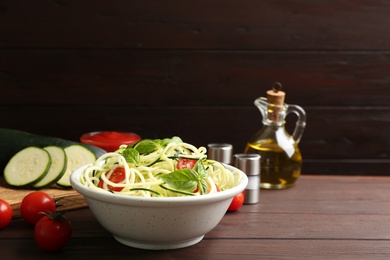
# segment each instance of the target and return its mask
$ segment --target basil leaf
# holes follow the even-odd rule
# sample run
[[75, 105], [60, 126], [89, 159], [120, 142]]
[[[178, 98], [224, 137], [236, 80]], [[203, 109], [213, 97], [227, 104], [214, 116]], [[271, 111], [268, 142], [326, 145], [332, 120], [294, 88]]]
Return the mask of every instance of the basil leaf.
[[207, 194], [208, 190], [208, 186], [206, 181], [205, 179], [201, 179], [200, 181], [199, 179], [198, 186], [201, 188], [199, 189], [201, 194]]
[[198, 160], [195, 165], [193, 169], [184, 168], [170, 173], [160, 175], [162, 180], [174, 189], [183, 191], [188, 192], [193, 192], [199, 187], [200, 194], [206, 194], [208, 191], [208, 186], [206, 180], [209, 176], [209, 175], [205, 168], [200, 160]]
[[165, 147], [169, 144], [172, 143], [181, 143], [183, 142], [181, 138], [176, 136], [175, 136], [171, 138], [166, 138], [162, 140], [161, 139], [161, 144], [164, 148]]
[[170, 186], [175, 189], [184, 191], [188, 192], [192, 192], [196, 189], [197, 185], [197, 175], [198, 175], [194, 170], [190, 169], [182, 169], [169, 173], [161, 174], [160, 177], [164, 182]]
[[202, 160], [198, 160], [194, 166], [193, 170], [194, 169], [197, 172], [198, 176], [198, 180], [204, 179], [209, 177], [209, 175], [201, 161]]
[[148, 139], [144, 139], [140, 141], [133, 147], [141, 154], [149, 154], [158, 150], [161, 148], [161, 145], [157, 142], [153, 140]]
[[140, 160], [140, 155], [138, 151], [133, 148], [129, 147], [126, 148], [126, 149], [122, 151], [122, 156], [125, 158], [126, 162], [133, 164], [138, 164]]
[[201, 161], [202, 160], [198, 160], [195, 165], [193, 169], [197, 172], [198, 176], [197, 175], [199, 189], [201, 194], [206, 194], [208, 191], [208, 186], [206, 180], [209, 176], [209, 175]]

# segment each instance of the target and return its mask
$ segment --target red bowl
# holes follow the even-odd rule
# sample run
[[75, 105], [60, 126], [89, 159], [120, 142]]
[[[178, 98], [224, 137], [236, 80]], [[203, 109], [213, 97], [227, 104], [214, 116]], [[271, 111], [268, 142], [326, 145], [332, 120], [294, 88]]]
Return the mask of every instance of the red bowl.
[[139, 135], [131, 132], [127, 132], [105, 131], [98, 131], [96, 132], [92, 132], [84, 134], [80, 137], [81, 143], [86, 144], [93, 145], [101, 148], [109, 152], [113, 152], [117, 150], [121, 144], [130, 145], [137, 142], [142, 139]]

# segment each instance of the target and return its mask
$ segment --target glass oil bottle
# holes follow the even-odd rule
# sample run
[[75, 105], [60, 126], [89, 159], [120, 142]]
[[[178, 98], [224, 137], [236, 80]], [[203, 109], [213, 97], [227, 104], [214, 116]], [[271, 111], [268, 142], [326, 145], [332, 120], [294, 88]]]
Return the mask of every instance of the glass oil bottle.
[[[267, 91], [267, 98], [262, 97], [258, 98], [254, 101], [255, 106], [261, 111], [263, 127], [248, 141], [244, 153], [258, 153], [261, 157], [261, 180], [260, 187], [267, 189], [282, 189], [293, 186], [301, 174], [302, 162], [302, 157], [298, 145], [303, 133], [306, 123], [306, 115], [304, 110], [298, 105], [289, 105], [284, 102], [285, 96], [285, 92], [281, 91], [282, 85], [276, 81], [271, 90]], [[287, 132], [285, 128], [285, 117], [292, 112], [297, 115], [296, 125], [292, 135]]]

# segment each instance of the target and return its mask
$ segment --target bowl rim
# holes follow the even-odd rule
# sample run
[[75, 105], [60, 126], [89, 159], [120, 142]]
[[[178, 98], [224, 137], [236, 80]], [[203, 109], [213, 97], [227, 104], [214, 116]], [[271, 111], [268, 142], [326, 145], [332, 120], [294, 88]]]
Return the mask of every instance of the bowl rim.
[[86, 167], [91, 164], [87, 164], [77, 169], [71, 174], [70, 179], [73, 189], [85, 197], [105, 202], [126, 205], [144, 205], [145, 203], [149, 206], [162, 206], [186, 204], [200, 204], [211, 203], [224, 200], [231, 199], [236, 195], [244, 191], [248, 183], [248, 178], [245, 173], [237, 168], [230, 165], [224, 164], [225, 167], [229, 169], [238, 171], [241, 175], [241, 181], [236, 186], [226, 190], [215, 193], [196, 196], [170, 197], [144, 197], [130, 196], [108, 192], [103, 192], [90, 189], [80, 183], [79, 178]]

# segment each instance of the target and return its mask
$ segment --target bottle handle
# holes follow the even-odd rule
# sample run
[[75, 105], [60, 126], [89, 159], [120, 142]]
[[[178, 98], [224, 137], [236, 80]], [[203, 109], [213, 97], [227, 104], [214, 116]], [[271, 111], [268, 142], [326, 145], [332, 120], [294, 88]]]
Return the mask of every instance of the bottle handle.
[[292, 113], [296, 114], [298, 118], [297, 119], [294, 131], [293, 132], [292, 136], [296, 143], [300, 143], [299, 142], [303, 134], [306, 124], [306, 114], [303, 108], [297, 105], [288, 105], [287, 111], [286, 112], [286, 116], [291, 113]]

